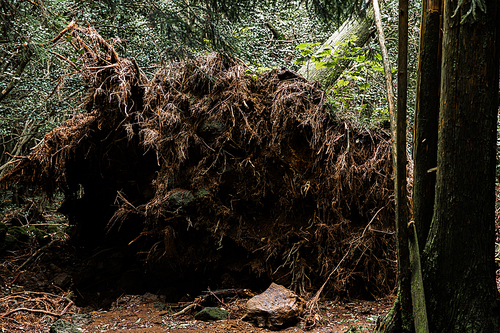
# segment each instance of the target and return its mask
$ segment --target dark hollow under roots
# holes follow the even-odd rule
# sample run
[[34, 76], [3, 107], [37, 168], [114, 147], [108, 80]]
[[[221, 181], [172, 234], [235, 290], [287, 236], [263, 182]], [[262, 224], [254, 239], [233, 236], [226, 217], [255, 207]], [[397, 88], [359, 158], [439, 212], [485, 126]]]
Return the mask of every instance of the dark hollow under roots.
[[111, 47], [92, 29], [74, 28], [73, 37], [84, 52], [83, 77], [90, 88], [86, 105], [87, 112], [77, 115], [47, 135], [43, 141], [4, 178], [5, 183], [21, 183], [39, 187], [50, 195], [57, 189], [63, 190], [66, 198], [60, 209], [76, 227], [71, 243], [94, 252], [115, 248], [125, 252], [115, 262], [124, 261], [117, 271], [137, 277], [155, 288], [195, 284], [204, 288], [244, 287], [252, 282], [261, 287], [273, 281], [302, 292], [317, 290], [334, 270], [324, 292], [331, 295], [369, 298], [384, 295], [392, 290], [395, 282], [394, 241], [391, 231], [393, 216], [390, 146], [387, 135], [359, 128], [331, 118], [325, 105], [325, 94], [317, 85], [286, 69], [246, 74], [244, 66], [223, 56], [214, 54], [194, 60], [166, 65], [149, 81], [132, 61], [119, 58]]

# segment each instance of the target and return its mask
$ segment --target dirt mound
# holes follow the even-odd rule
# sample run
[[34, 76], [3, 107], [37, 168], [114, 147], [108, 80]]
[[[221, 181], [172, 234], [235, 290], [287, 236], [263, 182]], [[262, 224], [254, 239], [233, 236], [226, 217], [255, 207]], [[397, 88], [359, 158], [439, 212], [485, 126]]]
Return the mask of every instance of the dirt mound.
[[60, 209], [75, 226], [74, 243], [87, 248], [108, 247], [123, 247], [144, 263], [149, 280], [160, 284], [197, 283], [201, 286], [228, 287], [259, 281], [264, 287], [272, 280], [301, 292], [318, 289], [332, 272], [325, 292], [339, 296], [367, 297], [384, 295], [394, 288], [394, 239], [391, 231], [393, 216], [390, 146], [386, 135], [356, 128], [349, 124], [333, 120], [324, 109], [325, 94], [317, 85], [286, 69], [275, 70], [262, 74], [248, 73], [242, 65], [222, 55], [211, 54], [196, 60], [166, 65], [149, 81], [140, 71], [135, 61], [120, 58], [111, 46], [92, 29], [75, 28], [72, 33], [74, 46], [83, 51], [83, 77], [90, 88], [85, 112], [77, 115], [52, 132], [4, 178], [4, 182], [27, 184], [37, 186], [50, 195], [57, 189], [63, 190], [66, 198]]

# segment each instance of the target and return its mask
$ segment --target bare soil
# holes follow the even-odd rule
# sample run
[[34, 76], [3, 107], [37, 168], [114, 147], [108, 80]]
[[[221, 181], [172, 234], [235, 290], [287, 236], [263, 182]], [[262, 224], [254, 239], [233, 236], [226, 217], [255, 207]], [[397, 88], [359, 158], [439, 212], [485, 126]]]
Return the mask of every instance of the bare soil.
[[[29, 244], [15, 251], [10, 251], [0, 261], [0, 332], [49, 332], [51, 326], [58, 318], [73, 322], [76, 315], [84, 314], [93, 321], [78, 325], [84, 333], [111, 332], [177, 332], [181, 333], [202, 332], [268, 332], [268, 329], [256, 327], [250, 323], [241, 320], [245, 312], [245, 306], [248, 298], [264, 290], [247, 290], [224, 297], [213, 298], [202, 304], [197, 296], [184, 293], [184, 297], [176, 302], [170, 302], [165, 295], [156, 295], [148, 292], [136, 295], [125, 294], [117, 296], [115, 291], [109, 287], [117, 283], [117, 277], [111, 274], [106, 283], [95, 280], [96, 284], [84, 290], [83, 285], [75, 286], [74, 282], [80, 279], [88, 280], [88, 276], [102, 274], [98, 267], [92, 266], [92, 259], [74, 256], [69, 246], [65, 245], [64, 238], [56, 241], [44, 251], [37, 251], [41, 248]], [[353, 299], [349, 300], [320, 300], [314, 310], [297, 324], [284, 330], [284, 332], [347, 332], [368, 332], [372, 330], [380, 316], [386, 314], [393, 302], [393, 295], [382, 299], [371, 301]], [[230, 313], [228, 319], [211, 322], [196, 321], [193, 316], [204, 307], [200, 305], [193, 306], [193, 303], [223, 308]], [[307, 301], [314, 295], [302, 295]]]
[[[196, 332], [214, 332], [218, 333], [229, 332], [268, 332], [268, 329], [255, 327], [250, 323], [240, 320], [245, 311], [246, 299], [238, 299], [228, 302], [222, 307], [231, 312], [228, 319], [211, 322], [206, 322], [195, 320], [193, 315], [199, 310], [194, 310], [181, 315], [175, 315], [179, 308], [177, 303], [163, 303], [158, 301], [158, 296], [150, 294], [143, 295], [123, 295], [107, 310], [98, 310], [90, 311], [86, 308], [81, 308], [71, 305], [70, 310], [60, 317], [70, 322], [75, 313], [88, 313], [93, 322], [80, 326], [83, 332], [93, 333], [112, 332], [146, 332], [150, 333], [163, 332], [189, 333]], [[373, 301], [354, 300], [347, 302], [322, 300], [318, 305], [318, 311], [312, 320], [303, 320], [296, 325], [283, 330], [283, 332], [347, 332], [370, 332], [376, 324], [378, 317], [386, 313], [392, 304], [394, 297], [387, 297], [381, 300]], [[36, 313], [37, 309], [30, 308], [12, 313], [5, 312], [0, 319], [0, 327], [3, 332], [48, 332], [51, 324], [58, 318], [47, 313]], [[50, 300], [59, 297], [55, 295], [46, 294], [44, 298], [38, 293], [25, 292], [19, 293], [32, 300], [37, 299], [38, 305], [50, 307]], [[4, 307], [14, 296], [3, 296], [1, 306]], [[54, 314], [61, 313], [59, 309]]]
[[[176, 332], [180, 333], [203, 332], [215, 332], [219, 333], [228, 332], [266, 332], [270, 330], [255, 327], [250, 323], [240, 320], [244, 312], [246, 300], [238, 300], [228, 304], [226, 308], [231, 313], [229, 319], [209, 323], [194, 320], [192, 313], [185, 316], [175, 317], [165, 311], [161, 311], [155, 308], [153, 303], [143, 303], [131, 300], [109, 311], [94, 312], [92, 316], [94, 322], [84, 327], [84, 332], [109, 332], [116, 331], [139, 332]], [[374, 327], [378, 316], [385, 313], [390, 307], [392, 303], [392, 296], [378, 301], [357, 301], [345, 302], [322, 301], [319, 305], [319, 311], [317, 315], [317, 323], [306, 331], [304, 322], [283, 331], [285, 332], [343, 332], [352, 327], [358, 332], [369, 332]]]

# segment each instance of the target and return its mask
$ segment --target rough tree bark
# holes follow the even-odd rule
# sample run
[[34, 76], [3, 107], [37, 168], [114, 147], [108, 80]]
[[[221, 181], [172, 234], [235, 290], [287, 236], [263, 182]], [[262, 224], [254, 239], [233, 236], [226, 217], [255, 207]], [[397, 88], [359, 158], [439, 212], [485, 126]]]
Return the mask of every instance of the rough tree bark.
[[437, 144], [439, 107], [440, 75], [435, 75], [441, 71], [441, 42], [442, 12], [443, 0], [427, 0], [422, 2], [422, 9], [419, 58], [417, 84], [417, 91], [413, 145], [414, 169], [413, 198], [413, 217], [418, 233], [419, 241], [418, 245], [421, 251], [424, 249], [426, 239], [429, 232], [433, 213], [437, 159]]
[[[500, 316], [495, 277], [494, 250], [494, 230], [496, 126], [498, 102], [498, 86], [500, 51], [498, 1], [488, 0], [485, 7], [467, 0], [457, 9], [457, 3], [447, 0], [444, 4], [430, 0], [423, 4], [422, 34], [417, 101], [417, 119], [415, 139], [415, 169], [414, 217], [419, 230], [419, 244], [425, 244], [422, 255], [422, 268], [429, 327], [429, 332], [500, 332]], [[408, 330], [397, 319], [404, 315], [399, 299], [378, 330], [386, 332], [403, 332]], [[445, 7], [443, 30], [442, 52], [440, 48], [440, 9]], [[436, 172], [435, 188], [432, 173]], [[468, 12], [470, 17], [460, 22]], [[417, 326], [415, 330], [420, 332], [423, 327]], [[439, 110], [439, 122], [435, 119]], [[475, 9], [469, 11], [474, 4]]]
[[[363, 46], [368, 40], [371, 34], [370, 29], [372, 25], [374, 17], [374, 11], [370, 8], [365, 13], [364, 17], [354, 17], [346, 21], [324, 44], [329, 45], [335, 49], [338, 43], [344, 43], [356, 36], [355, 46]], [[342, 73], [348, 64], [340, 61], [337, 66], [329, 68], [316, 69], [314, 62], [309, 61], [302, 66], [298, 72], [307, 79], [313, 81], [317, 81], [325, 87], [331, 86]]]
[[443, 39], [437, 169], [436, 188], [433, 218], [423, 255], [424, 280], [431, 332], [500, 332], [500, 317], [495, 277], [494, 248], [495, 243], [494, 216], [495, 207], [496, 126], [497, 122], [500, 49], [500, 23], [497, 0], [485, 0], [486, 10], [477, 7], [465, 22], [461, 21], [473, 4], [466, 0], [455, 15], [456, 1], [446, 0], [444, 6]]

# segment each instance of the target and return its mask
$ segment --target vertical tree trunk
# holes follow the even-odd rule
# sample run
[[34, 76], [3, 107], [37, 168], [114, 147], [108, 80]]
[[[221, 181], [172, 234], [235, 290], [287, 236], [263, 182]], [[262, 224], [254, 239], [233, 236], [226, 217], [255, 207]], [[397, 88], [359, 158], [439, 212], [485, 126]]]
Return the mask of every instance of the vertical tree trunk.
[[439, 111], [440, 76], [441, 64], [441, 36], [442, 0], [423, 0], [422, 9], [419, 56], [415, 118], [414, 143], [413, 147], [414, 161], [413, 206], [413, 217], [418, 233], [419, 247], [422, 252], [424, 248], [432, 219], [434, 202], [437, 156], [438, 119]]
[[498, 0], [486, 0], [486, 14], [477, 6], [475, 15], [462, 24], [461, 17], [468, 12], [472, 2], [465, 1], [457, 14], [453, 15], [457, 5], [457, 1], [445, 0], [442, 73], [439, 125], [437, 177], [433, 220], [423, 256], [424, 280], [431, 332], [500, 332], [500, 324], [494, 262], [494, 230], [496, 126], [497, 118], [500, 44], [498, 8]]
[[419, 58], [418, 70], [414, 135], [413, 139], [414, 169], [413, 198], [413, 211], [414, 229], [418, 238], [412, 237], [409, 242], [412, 265], [412, 294], [413, 312], [416, 332], [428, 332], [427, 304], [423, 287], [420, 256], [429, 232], [434, 209], [436, 169], [437, 161], [437, 145], [440, 87], [440, 75], [435, 75], [441, 71], [441, 54], [442, 0], [422, 0]]
[[398, 47], [398, 83], [397, 116], [394, 120], [391, 116], [391, 132], [392, 140], [396, 141], [393, 145], [393, 149], [397, 150], [393, 155], [393, 159], [395, 174], [395, 188], [396, 212], [395, 216], [396, 222], [398, 261], [398, 295], [400, 298], [402, 314], [401, 318], [403, 330], [414, 330], [412, 311], [411, 277], [408, 226], [407, 185], [406, 176], [407, 178], [406, 131], [407, 95], [407, 64], [408, 42], [408, 0], [399, 0]]
[[398, 268], [398, 288], [397, 299], [390, 312], [376, 331], [397, 332], [413, 332], [411, 285], [410, 266], [407, 225], [408, 221], [407, 207], [406, 156], [406, 116], [407, 94], [407, 68], [408, 4], [406, 0], [400, 0], [399, 35], [398, 66], [398, 95], [397, 112], [394, 107], [394, 96], [392, 92], [392, 79], [381, 21], [378, 0], [372, 0], [375, 14], [375, 20], [377, 28], [385, 72], [391, 124], [392, 149], [394, 176], [395, 216], [397, 254]]

